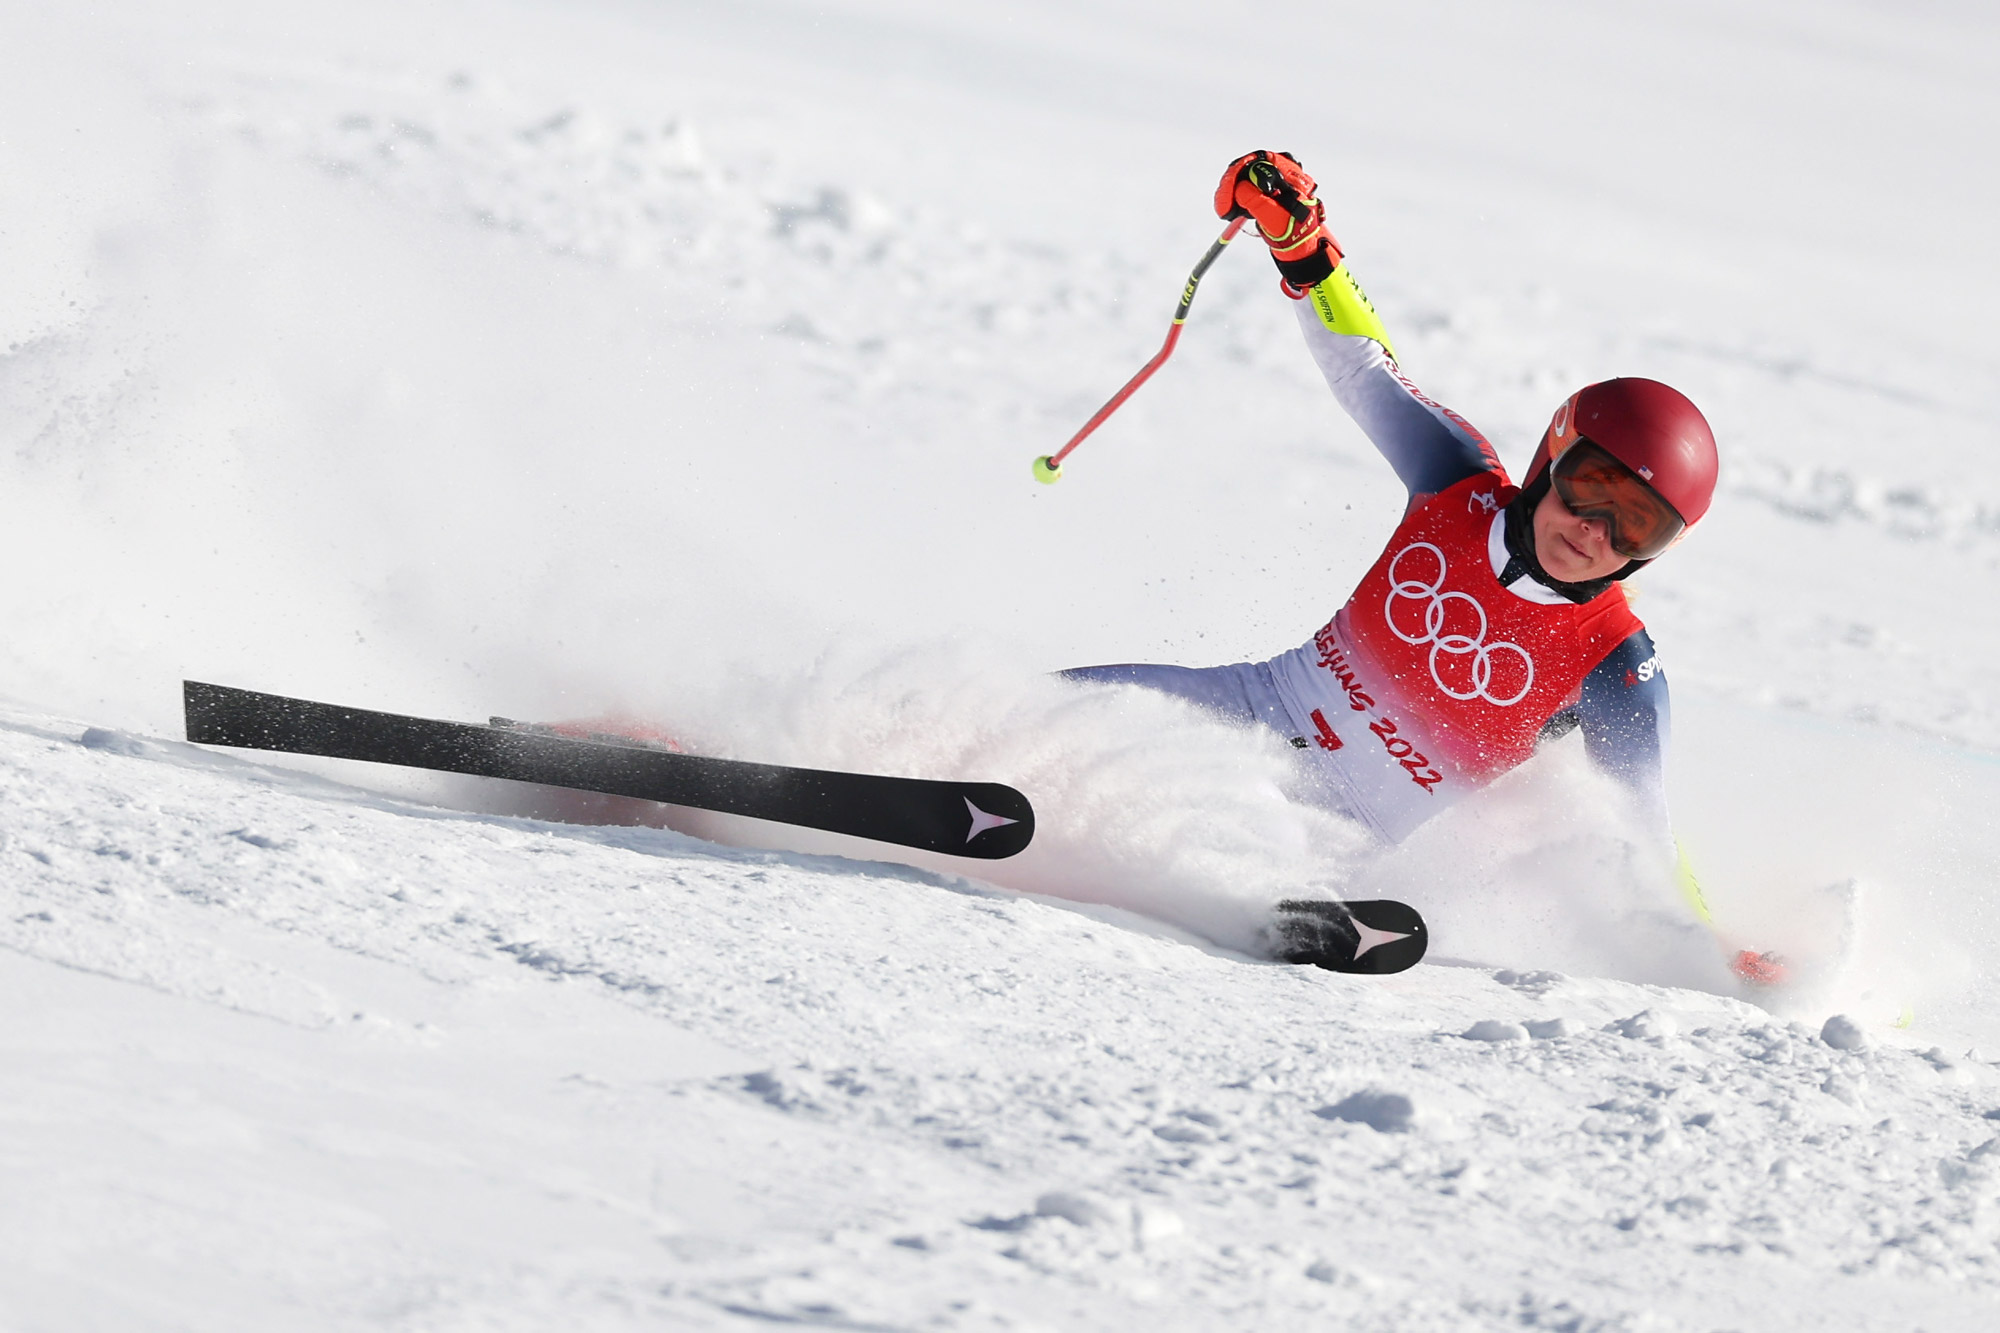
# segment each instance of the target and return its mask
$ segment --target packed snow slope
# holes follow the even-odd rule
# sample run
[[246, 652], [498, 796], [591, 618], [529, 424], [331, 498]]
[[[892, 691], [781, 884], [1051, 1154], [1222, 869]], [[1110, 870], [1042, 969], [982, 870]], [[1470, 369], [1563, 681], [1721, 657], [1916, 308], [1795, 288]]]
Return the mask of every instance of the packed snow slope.
[[[1997, 20], [1972, 3], [1212, 5], [1100, 0], [948, 8], [898, 1], [191, 4], [9, 12], [0, 22], [0, 842], [0, 1325], [9, 1328], [1226, 1328], [1983, 1329], [1999, 1307], [2000, 1037], [2000, 922], [1986, 900], [2000, 866], [2000, 492], [1993, 172]], [[1221, 164], [1259, 144], [1298, 152], [1417, 383], [1479, 425], [1518, 469], [1561, 396], [1616, 373], [1668, 379], [1702, 403], [1725, 448], [1724, 488], [1704, 525], [1639, 583], [1675, 692], [1675, 816], [1729, 940], [1793, 952], [1804, 984], [1748, 1004], [1670, 886], [1630, 870], [1614, 805], [1565, 744], [1390, 854], [1288, 798], [1287, 753], [1161, 701], [1051, 682], [1066, 664], [1260, 659], [1305, 639], [1342, 599], [1401, 508], [1395, 479], [1326, 395], [1255, 245], [1236, 245], [1206, 280], [1176, 359], [1043, 489], [1027, 473], [1156, 348], [1186, 272], [1218, 228], [1206, 204]], [[182, 677], [447, 717], [645, 717], [714, 754], [1016, 783], [1038, 802], [1037, 845], [1001, 865], [884, 864], [880, 848], [709, 818], [613, 827], [629, 810], [551, 793], [197, 750], [176, 739]], [[1310, 890], [1406, 897], [1434, 923], [1433, 963], [1372, 982], [1251, 962], [1268, 904]]]

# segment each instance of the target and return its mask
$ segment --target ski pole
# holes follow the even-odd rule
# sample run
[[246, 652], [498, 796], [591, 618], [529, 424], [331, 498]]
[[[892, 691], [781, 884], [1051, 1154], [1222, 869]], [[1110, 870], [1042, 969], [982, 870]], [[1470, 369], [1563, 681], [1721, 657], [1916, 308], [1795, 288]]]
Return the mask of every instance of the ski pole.
[[1200, 281], [1207, 271], [1245, 223], [1246, 218], [1240, 217], [1232, 220], [1191, 272], [1183, 291], [1170, 328], [1159, 351], [1055, 453], [1035, 458], [1032, 473], [1039, 482], [1052, 484], [1061, 478], [1063, 460], [1138, 389], [1168, 358], [1176, 346]]

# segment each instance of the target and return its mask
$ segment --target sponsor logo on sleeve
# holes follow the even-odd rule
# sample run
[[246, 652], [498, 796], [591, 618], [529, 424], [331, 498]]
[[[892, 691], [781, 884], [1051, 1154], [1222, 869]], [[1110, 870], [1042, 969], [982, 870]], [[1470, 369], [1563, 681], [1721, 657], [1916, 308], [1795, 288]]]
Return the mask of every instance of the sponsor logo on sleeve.
[[1649, 681], [1662, 670], [1658, 654], [1656, 654], [1637, 666], [1626, 671], [1623, 683], [1629, 688], [1634, 687], [1643, 682]]

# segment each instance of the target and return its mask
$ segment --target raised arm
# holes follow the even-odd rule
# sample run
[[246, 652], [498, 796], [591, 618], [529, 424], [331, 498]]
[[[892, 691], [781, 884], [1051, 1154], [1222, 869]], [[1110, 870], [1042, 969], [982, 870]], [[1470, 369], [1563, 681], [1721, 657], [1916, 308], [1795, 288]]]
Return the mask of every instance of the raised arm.
[[[1337, 401], [1393, 467], [1413, 501], [1441, 491], [1479, 472], [1501, 472], [1500, 462], [1486, 438], [1460, 416], [1424, 395], [1400, 370], [1378, 320], [1343, 262], [1334, 273], [1298, 298], [1297, 314], [1306, 343]], [[1376, 332], [1346, 332], [1363, 310]]]
[[1481, 472], [1502, 472], [1490, 443], [1464, 419], [1425, 396], [1399, 370], [1391, 342], [1376, 311], [1352, 275], [1337, 242], [1327, 230], [1315, 183], [1287, 153], [1252, 153], [1231, 164], [1216, 197], [1217, 213], [1224, 218], [1247, 215], [1255, 220], [1284, 279], [1284, 292], [1298, 302], [1298, 317], [1310, 350], [1338, 401], [1390, 463], [1414, 501]]

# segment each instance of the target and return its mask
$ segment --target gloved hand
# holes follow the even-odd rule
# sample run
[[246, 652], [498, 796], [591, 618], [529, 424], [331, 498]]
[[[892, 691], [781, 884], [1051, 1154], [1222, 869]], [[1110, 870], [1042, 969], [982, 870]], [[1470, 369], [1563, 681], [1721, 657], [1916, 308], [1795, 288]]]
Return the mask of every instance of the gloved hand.
[[1226, 220], [1247, 216], [1255, 221], [1284, 279], [1297, 289], [1311, 288], [1329, 276], [1342, 260], [1342, 252], [1325, 226], [1323, 207], [1316, 196], [1316, 184], [1292, 155], [1260, 150], [1237, 158], [1226, 170], [1215, 194], [1216, 215]]

